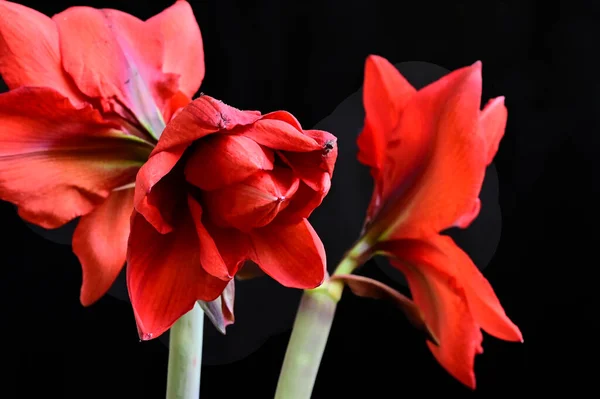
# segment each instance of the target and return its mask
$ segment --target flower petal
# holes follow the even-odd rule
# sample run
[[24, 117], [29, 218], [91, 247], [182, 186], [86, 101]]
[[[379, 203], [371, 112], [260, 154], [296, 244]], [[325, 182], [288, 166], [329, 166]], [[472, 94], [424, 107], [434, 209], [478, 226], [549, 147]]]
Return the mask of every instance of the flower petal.
[[145, 23], [151, 31], [160, 32], [163, 44], [162, 49], [162, 70], [167, 73], [179, 74], [179, 89], [188, 97], [192, 98], [199, 89], [205, 74], [203, 43], [200, 30], [192, 9], [187, 1], [178, 0], [171, 6], [159, 14], [149, 19]]
[[140, 123], [157, 138], [165, 127], [162, 111], [166, 109], [166, 103], [177, 91], [177, 76], [162, 73], [162, 59], [163, 45], [160, 33], [154, 31], [142, 21], [128, 14], [115, 10], [100, 10], [89, 7], [78, 6], [69, 8], [53, 17], [58, 29], [63, 67], [71, 76], [80, 90], [88, 96], [101, 99], [106, 110], [114, 108], [115, 99], [131, 110]]
[[428, 262], [416, 253], [425, 246], [420, 243], [407, 242], [397, 243], [393, 247], [388, 241], [386, 249], [390, 255], [396, 257], [390, 262], [402, 271], [406, 277], [410, 288], [414, 303], [419, 307], [429, 328], [438, 340], [438, 345], [428, 342], [428, 346], [439, 363], [455, 378], [470, 388], [475, 389], [476, 384], [474, 370], [475, 355], [483, 352], [481, 345], [483, 337], [479, 328], [470, 311], [468, 301], [464, 290], [455, 279], [451, 278], [436, 265]]
[[260, 170], [273, 170], [274, 155], [272, 151], [261, 146], [249, 138], [238, 135], [212, 135], [201, 140], [186, 162], [185, 173], [187, 181], [203, 190], [215, 190], [244, 180]]
[[365, 126], [358, 138], [358, 145], [359, 149], [358, 158], [359, 162], [371, 167], [376, 179], [384, 165], [386, 148], [387, 144], [392, 138], [402, 110], [416, 92], [416, 90], [389, 61], [379, 56], [372, 55], [367, 58], [365, 65], [363, 95], [363, 99], [365, 111]]
[[75, 230], [72, 243], [74, 252], [80, 260], [83, 271], [83, 281], [80, 298], [82, 304], [87, 307], [100, 299], [109, 289], [119, 274], [125, 263], [130, 220], [133, 209], [133, 189], [125, 189], [123, 190], [113, 191], [103, 204], [90, 213], [81, 218]]
[[195, 225], [200, 247], [200, 262], [203, 268], [210, 274], [218, 278], [228, 281], [233, 278], [228, 269], [227, 265], [220, 254], [216, 244], [205, 227], [202, 221], [203, 212], [200, 204], [192, 197], [188, 196], [187, 200], [191, 215]]
[[47, 16], [37, 11], [21, 5], [7, 1], [0, 1], [0, 74], [10, 90], [24, 86], [52, 88], [70, 99], [73, 105], [78, 106], [83, 105], [85, 99], [75, 86], [69, 81], [69, 77], [64, 71], [61, 64], [58, 33], [55, 23]]
[[425, 321], [422, 313], [416, 305], [408, 298], [392, 288], [380, 282], [367, 277], [349, 274], [344, 275], [334, 275], [329, 279], [332, 281], [339, 280], [345, 283], [355, 295], [362, 297], [376, 299], [383, 299], [393, 304], [403, 311], [413, 326], [424, 333], [429, 340], [437, 345], [440, 343], [427, 325]]
[[312, 138], [285, 121], [266, 118], [262, 118], [251, 125], [236, 129], [236, 133], [250, 138], [260, 144], [274, 150], [303, 152], [318, 151], [323, 147]]
[[154, 154], [177, 147], [184, 145], [188, 146], [193, 142], [210, 134], [222, 131], [230, 131], [237, 127], [251, 124], [260, 118], [260, 112], [256, 111], [242, 111], [227, 105], [220, 101], [206, 95], [202, 95], [183, 108], [179, 114], [173, 118], [163, 132], [160, 140], [153, 152]]
[[475, 354], [482, 352], [480, 328], [499, 338], [510, 341], [522, 341], [522, 336], [519, 330], [506, 315], [492, 288], [466, 254], [448, 236], [434, 235], [426, 241], [410, 240], [403, 240], [381, 243], [379, 248], [393, 257], [392, 263], [406, 275], [415, 302], [423, 312], [427, 323], [439, 340], [439, 348], [430, 348], [440, 363], [452, 374], [464, 383], [474, 388], [473, 362]]
[[233, 311], [235, 287], [235, 280], [230, 280], [222, 294], [216, 299], [210, 302], [198, 301], [199, 304], [208, 318], [221, 334], [226, 335], [226, 326], [233, 324], [235, 320]]
[[324, 178], [324, 183], [321, 191], [315, 191], [303, 182], [300, 182], [297, 190], [286, 207], [278, 213], [276, 221], [284, 223], [290, 223], [294, 224], [308, 218], [312, 213], [322, 202], [329, 191], [331, 184], [330, 180]]
[[233, 227], [244, 232], [248, 232], [253, 229], [263, 227], [270, 223], [289, 203], [299, 186], [299, 180], [289, 168], [278, 167], [271, 171], [259, 171], [243, 181], [214, 191], [202, 192], [202, 200], [210, 211], [209, 215], [214, 223], [221, 227]]
[[[487, 164], [486, 146], [479, 133], [479, 110], [481, 94], [481, 63], [476, 64], [453, 72], [419, 91], [407, 106], [399, 123], [399, 139], [404, 144], [394, 147], [390, 144], [387, 154], [398, 161], [387, 165], [384, 171], [386, 184], [383, 198], [392, 205], [382, 211], [381, 218], [393, 218], [394, 231], [390, 231], [392, 237], [399, 238], [417, 237], [439, 232], [451, 227], [466, 214], [473, 214], [473, 209], [481, 188]], [[408, 155], [407, 150], [414, 151]]]
[[144, 141], [116, 130], [117, 125], [102, 120], [99, 113], [90, 107], [75, 109], [67, 99], [51, 89], [41, 88], [20, 88], [0, 95], [0, 197], [19, 206], [19, 215], [28, 221], [46, 228], [56, 228], [74, 218], [86, 214], [105, 201], [113, 189], [133, 182], [137, 171], [148, 155], [151, 148]]
[[140, 169], [137, 175], [136, 180], [134, 199], [134, 206], [137, 212], [143, 215], [149, 223], [153, 225], [156, 230], [163, 234], [172, 231], [173, 212], [177, 211], [177, 205], [186, 200], [181, 191], [177, 186], [186, 183], [181, 179], [177, 179], [177, 174], [173, 173], [171, 178], [166, 177], [176, 166], [178, 161], [184, 154], [186, 147], [182, 146], [168, 151], [164, 151], [151, 156], [148, 160]]
[[307, 289], [314, 288], [322, 283], [326, 275], [326, 260], [324, 247], [320, 239], [308, 221], [304, 220], [297, 224], [293, 225], [272, 224], [260, 229], [253, 230], [251, 234], [253, 249], [250, 255], [250, 259], [260, 266], [263, 271], [284, 286], [294, 288]]
[[181, 223], [174, 228], [172, 232], [163, 235], [157, 232], [146, 220], [143, 216], [133, 212], [127, 259], [127, 284], [141, 340], [156, 338], [172, 326], [179, 318], [192, 309], [197, 300], [212, 301], [222, 293], [228, 283], [210, 275], [203, 269], [200, 263], [199, 245], [196, 229], [190, 215], [181, 218]]
[[279, 154], [283, 161], [290, 166], [302, 181], [315, 191], [321, 192], [329, 188], [338, 152], [337, 145], [337, 138], [328, 132], [316, 130], [305, 131], [309, 137], [314, 139], [320, 146], [319, 150], [307, 152], [289, 152], [281, 151]]

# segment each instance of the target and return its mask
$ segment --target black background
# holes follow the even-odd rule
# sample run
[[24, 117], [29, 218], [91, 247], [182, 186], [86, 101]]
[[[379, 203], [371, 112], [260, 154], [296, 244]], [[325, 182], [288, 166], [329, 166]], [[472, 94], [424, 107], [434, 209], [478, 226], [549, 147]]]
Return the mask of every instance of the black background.
[[[496, 254], [485, 272], [508, 313], [524, 334], [525, 344], [507, 343], [485, 336], [483, 353], [476, 361], [478, 387], [474, 394], [452, 379], [434, 361], [423, 342], [398, 312], [389, 306], [345, 295], [337, 314], [314, 391], [313, 398], [347, 398], [412, 397], [429, 394], [489, 396], [503, 392], [541, 394], [569, 389], [571, 394], [594, 389], [599, 351], [595, 270], [598, 264], [596, 230], [598, 195], [597, 164], [593, 157], [598, 154], [600, 82], [596, 79], [600, 6], [574, 1], [558, 3], [534, 2], [412, 2], [332, 0], [286, 1], [213, 0], [191, 2], [203, 34], [207, 73], [201, 90], [239, 108], [267, 111], [286, 108], [308, 127], [315, 125], [361, 85], [366, 55], [380, 54], [395, 64], [404, 61], [427, 61], [451, 70], [483, 60], [484, 98], [505, 94], [509, 115], [508, 128], [495, 162], [498, 171], [503, 222], [502, 237]], [[30, 230], [18, 218], [13, 206], [2, 202], [1, 323], [2, 397], [121, 398], [164, 398], [168, 350], [158, 341], [139, 343], [129, 304], [108, 296], [86, 310], [79, 305], [80, 267], [69, 247], [47, 241]], [[202, 398], [272, 397], [289, 335], [288, 331], [271, 338], [257, 352], [239, 362], [202, 368]], [[50, 15], [74, 5], [116, 8], [146, 19], [170, 5], [171, 1], [56, 1], [44, 5], [20, 1]]]

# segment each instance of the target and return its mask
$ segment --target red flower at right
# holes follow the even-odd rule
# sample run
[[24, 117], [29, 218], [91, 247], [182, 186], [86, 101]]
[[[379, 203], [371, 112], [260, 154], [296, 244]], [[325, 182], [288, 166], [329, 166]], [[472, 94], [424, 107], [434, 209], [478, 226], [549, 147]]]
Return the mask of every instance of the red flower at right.
[[450, 374], [469, 387], [475, 389], [474, 362], [475, 355], [482, 352], [482, 330], [502, 340], [523, 342], [522, 334], [506, 315], [491, 286], [472, 261], [452, 240], [441, 232], [452, 227], [466, 228], [478, 215], [481, 205], [479, 195], [487, 166], [492, 162], [506, 127], [507, 113], [503, 97], [492, 98], [481, 111], [482, 79], [480, 62], [457, 70], [417, 91], [388, 61], [378, 56], [370, 56], [366, 61], [363, 98], [366, 116], [364, 128], [358, 139], [360, 162], [370, 167], [375, 186], [361, 240], [365, 247], [386, 256], [407, 278], [414, 302], [421, 312], [425, 323], [440, 344], [427, 343], [435, 358]]

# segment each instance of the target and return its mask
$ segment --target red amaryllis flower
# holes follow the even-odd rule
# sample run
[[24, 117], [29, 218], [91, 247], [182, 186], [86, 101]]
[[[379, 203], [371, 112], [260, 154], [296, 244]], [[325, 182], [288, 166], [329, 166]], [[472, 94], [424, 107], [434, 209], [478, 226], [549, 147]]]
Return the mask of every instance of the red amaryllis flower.
[[387, 256], [407, 277], [414, 303], [437, 344], [428, 342], [431, 351], [444, 368], [464, 384], [475, 387], [473, 368], [475, 355], [482, 352], [480, 328], [498, 338], [510, 341], [523, 341], [519, 329], [509, 320], [490, 285], [469, 258], [450, 238], [439, 233], [451, 227], [467, 227], [477, 216], [480, 209], [479, 194], [487, 165], [491, 163], [505, 129], [507, 114], [503, 97], [493, 99], [480, 111], [482, 79], [480, 62], [453, 72], [417, 92], [390, 63], [381, 57], [371, 56], [366, 63], [363, 99], [366, 113], [365, 126], [359, 137], [359, 161], [369, 166], [375, 181], [375, 187], [362, 239], [363, 245]]
[[56, 228], [82, 215], [73, 237], [73, 249], [83, 267], [82, 303], [87, 306], [100, 298], [112, 284], [125, 262], [129, 222], [133, 206], [135, 175], [155, 146], [165, 124], [179, 108], [188, 103], [199, 87], [204, 75], [202, 38], [188, 2], [180, 1], [145, 22], [117, 10], [73, 7], [50, 18], [36, 11], [15, 3], [0, 0], [0, 73], [11, 91], [0, 95], [0, 198], [16, 204], [23, 219], [49, 229]]
[[196, 300], [211, 301], [218, 297], [246, 260], [254, 262], [267, 274], [285, 286], [299, 288], [314, 288], [322, 282], [326, 273], [324, 247], [307, 218], [328, 192], [337, 154], [336, 138], [327, 132], [314, 130], [303, 130], [299, 122], [288, 112], [278, 111], [263, 115], [255, 111], [240, 111], [204, 94], [184, 108], [167, 126], [157, 146], [137, 176], [128, 255], [127, 283], [141, 338], [150, 339], [163, 333], [181, 316], [191, 310]]

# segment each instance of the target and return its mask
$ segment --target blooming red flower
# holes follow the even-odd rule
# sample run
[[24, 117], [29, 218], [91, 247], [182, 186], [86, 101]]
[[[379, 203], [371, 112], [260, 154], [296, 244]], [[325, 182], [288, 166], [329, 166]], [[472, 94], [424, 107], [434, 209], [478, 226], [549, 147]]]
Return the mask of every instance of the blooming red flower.
[[190, 102], [204, 76], [203, 49], [201, 35], [190, 6], [186, 1], [180, 1], [145, 22], [117, 10], [73, 7], [50, 18], [36, 11], [12, 2], [0, 1], [0, 73], [11, 91], [0, 95], [0, 197], [17, 205], [20, 216], [27, 221], [49, 229], [56, 228], [81, 215], [72, 241], [74, 253], [78, 256], [83, 268], [81, 303], [88, 305], [100, 298], [112, 284], [125, 262], [129, 222], [133, 206], [135, 175], [155, 146], [165, 124], [179, 108]]
[[439, 345], [428, 342], [430, 349], [443, 367], [462, 383], [475, 388], [475, 378], [473, 368], [475, 355], [482, 352], [480, 328], [499, 338], [510, 341], [523, 341], [519, 329], [509, 320], [490, 285], [470, 259], [450, 238], [439, 233], [451, 227], [467, 227], [478, 215], [480, 208], [479, 194], [487, 165], [491, 164], [505, 129], [507, 114], [503, 96], [493, 99], [480, 111], [482, 78], [480, 62], [453, 72], [417, 92], [387, 60], [371, 55], [366, 62], [364, 87], [365, 125], [359, 137], [359, 161], [370, 167], [375, 181], [375, 188], [369, 208], [362, 241], [364, 245], [390, 257], [392, 263], [406, 275], [415, 304], [421, 311], [430, 333], [434, 335]]
[[211, 301], [218, 297], [246, 260], [254, 262], [267, 274], [286, 287], [313, 288], [321, 284], [326, 273], [323, 244], [306, 219], [328, 193], [337, 153], [336, 138], [327, 132], [315, 130], [303, 130], [299, 122], [288, 112], [278, 111], [263, 115], [255, 111], [240, 111], [204, 94], [184, 108], [167, 126], [157, 146], [137, 176], [128, 254], [127, 283], [141, 338], [150, 339], [163, 333], [181, 316], [191, 310], [196, 300]]

